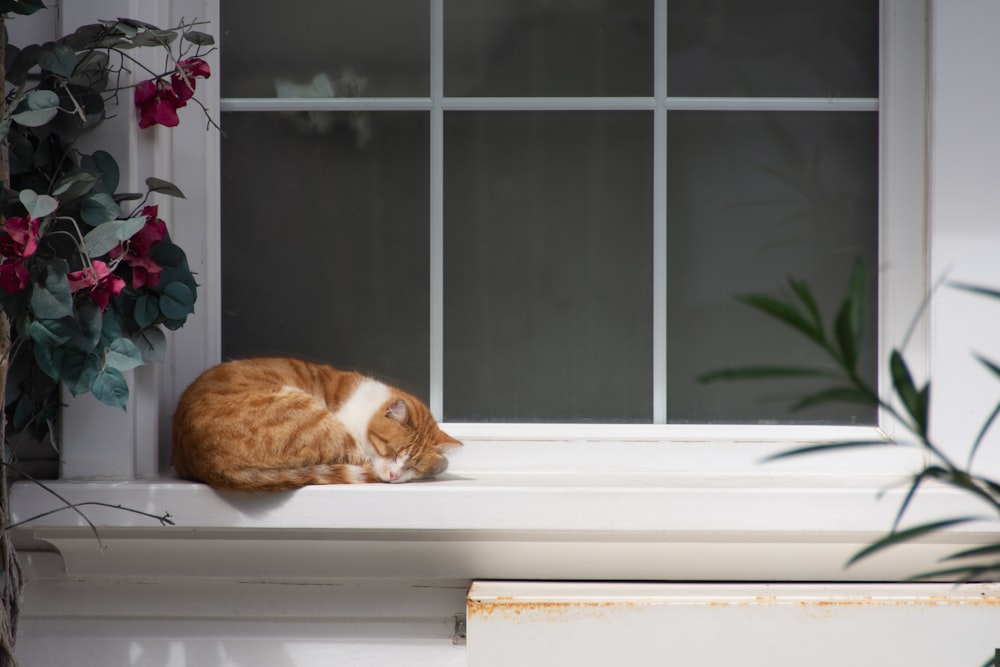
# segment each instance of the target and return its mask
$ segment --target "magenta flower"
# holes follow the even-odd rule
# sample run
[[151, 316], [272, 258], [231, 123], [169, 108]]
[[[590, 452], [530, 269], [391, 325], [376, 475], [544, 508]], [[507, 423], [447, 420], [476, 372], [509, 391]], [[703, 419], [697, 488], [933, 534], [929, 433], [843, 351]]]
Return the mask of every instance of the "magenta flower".
[[153, 287], [158, 284], [162, 268], [151, 259], [148, 254], [153, 246], [165, 237], [167, 229], [164, 221], [157, 217], [158, 206], [154, 205], [142, 208], [142, 215], [148, 217], [145, 225], [123, 245], [117, 246], [108, 254], [113, 258], [124, 256], [124, 260], [130, 267], [132, 271], [132, 286], [137, 289], [147, 285]]
[[140, 113], [139, 128], [146, 128], [156, 124], [171, 127], [178, 125], [177, 109], [186, 106], [187, 101], [194, 95], [196, 79], [210, 77], [210, 66], [198, 57], [178, 61], [178, 67], [171, 75], [169, 83], [161, 79], [145, 81], [136, 87], [134, 95], [134, 102]]
[[120, 277], [112, 273], [104, 262], [96, 260], [90, 266], [80, 271], [68, 273], [69, 286], [72, 293], [80, 292], [92, 298], [98, 305], [103, 313], [106, 309], [111, 298], [120, 293], [125, 288], [125, 281]]
[[0, 288], [10, 294], [15, 293], [25, 288], [30, 283], [30, 273], [26, 265], [26, 258], [34, 254], [37, 249], [37, 242], [39, 237], [38, 220], [21, 217], [12, 217], [7, 219], [0, 234], [0, 253], [4, 258], [0, 266]]

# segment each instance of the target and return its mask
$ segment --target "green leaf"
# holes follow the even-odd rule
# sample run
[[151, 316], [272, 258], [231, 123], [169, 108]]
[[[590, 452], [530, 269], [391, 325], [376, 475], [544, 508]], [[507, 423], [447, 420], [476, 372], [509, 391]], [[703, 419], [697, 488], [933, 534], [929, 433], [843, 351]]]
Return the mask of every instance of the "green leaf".
[[1000, 542], [977, 547], [957, 552], [941, 559], [942, 562], [970, 558], [976, 558], [991, 555], [1000, 554]]
[[166, 286], [160, 298], [159, 304], [160, 310], [164, 316], [171, 320], [181, 320], [193, 312], [193, 306], [195, 299], [194, 293], [187, 287], [181, 283], [175, 282]]
[[73, 49], [63, 44], [58, 44], [46, 49], [39, 57], [39, 64], [43, 69], [48, 70], [57, 75], [67, 79], [72, 76], [76, 63], [76, 54]]
[[90, 389], [96, 399], [109, 406], [125, 409], [127, 404], [129, 393], [128, 384], [121, 372], [114, 368], [109, 367], [101, 370], [92, 379]]
[[144, 364], [141, 352], [133, 342], [126, 338], [119, 338], [111, 343], [105, 350], [105, 362], [107, 366], [122, 371], [126, 371], [135, 368]]
[[167, 344], [166, 337], [163, 331], [157, 327], [150, 327], [145, 329], [135, 338], [134, 342], [141, 353], [144, 361], [148, 363], [159, 362], [165, 360]]
[[129, 239], [145, 225], [147, 219], [143, 216], [122, 220], [111, 220], [99, 225], [85, 235], [84, 241], [91, 256], [96, 257], [102, 256], [121, 243]]
[[139, 33], [131, 40], [134, 45], [143, 47], [158, 46], [167, 46], [173, 42], [177, 37], [176, 33], [170, 30], [148, 29]]
[[834, 325], [836, 340], [845, 366], [852, 371], [856, 370], [860, 352], [862, 320], [863, 319], [865, 274], [863, 264], [859, 261], [854, 264], [849, 281], [848, 293], [838, 312]]
[[145, 329], [154, 323], [160, 315], [160, 311], [157, 298], [147, 294], [143, 294], [136, 299], [133, 313], [133, 317], [140, 328]]
[[201, 46], [208, 46], [216, 44], [213, 36], [207, 33], [193, 30], [183, 33], [183, 39], [196, 45]]
[[[116, 220], [121, 214], [121, 208], [108, 193], [94, 193], [81, 200], [80, 207], [81, 218], [89, 225], [96, 227], [106, 222]], [[95, 182], [96, 178], [92, 177], [91, 183]]]
[[120, 179], [120, 170], [116, 161], [110, 153], [99, 149], [91, 155], [81, 157], [81, 167], [101, 175], [94, 187], [96, 191], [114, 195], [118, 187]]
[[94, 350], [100, 340], [104, 316], [99, 306], [90, 299], [86, 299], [76, 303], [76, 325], [73, 339], [67, 344], [72, 348], [88, 354]]
[[34, 191], [30, 189], [25, 189], [18, 193], [19, 200], [26, 210], [29, 218], [33, 219], [42, 218], [52, 213], [58, 209], [58, 201], [52, 197], [45, 195], [39, 195]]
[[723, 369], [704, 374], [697, 379], [702, 383], [708, 383], [720, 381], [742, 380], [778, 379], [817, 377], [832, 378], [839, 377], [837, 373], [826, 369], [799, 367], [763, 366], [759, 367], [742, 367]]
[[809, 454], [858, 448], [868, 448], [878, 446], [890, 446], [895, 447], [900, 446], [896, 443], [890, 441], [873, 439], [867, 440], [846, 441], [816, 444], [793, 449], [777, 453], [764, 458], [762, 462], [769, 462], [802, 455]]
[[150, 193], [158, 193], [183, 199], [186, 197], [179, 188], [172, 183], [165, 180], [153, 177], [148, 177], [145, 182]]
[[92, 187], [97, 179], [94, 175], [85, 171], [77, 171], [70, 174], [56, 182], [52, 190], [52, 195], [66, 199], [75, 199], [87, 193]]
[[993, 298], [1000, 299], [1000, 290], [973, 285], [965, 283], [954, 282], [950, 282], [949, 285], [957, 289]]
[[99, 355], [70, 349], [66, 349], [62, 357], [60, 367], [61, 379], [68, 390], [75, 396], [89, 391], [91, 379], [100, 370], [102, 363]]
[[905, 497], [897, 511], [892, 527], [891, 532], [895, 532], [898, 528], [911, 502], [915, 496], [921, 484], [928, 479], [939, 479], [947, 475], [948, 472], [938, 466], [929, 466], [914, 475], [912, 481]]
[[41, 0], [0, 0], [0, 13], [10, 13], [22, 15], [30, 15], [46, 7]]
[[32, 314], [41, 319], [56, 320], [73, 315], [72, 299], [66, 270], [62, 263], [54, 262], [47, 266], [46, 274], [44, 283], [33, 283], [29, 306]]
[[849, 567], [861, 560], [889, 547], [905, 542], [967, 522], [978, 520], [978, 517], [962, 517], [925, 523], [902, 531], [892, 532], [857, 552], [848, 562], [846, 566]]
[[821, 315], [815, 300], [806, 283], [789, 277], [788, 281], [791, 288], [802, 303], [810, 317], [815, 330], [822, 334], [823, 328]]
[[824, 341], [823, 333], [805, 318], [794, 305], [785, 302], [765, 295], [753, 294], [751, 295], [737, 296], [737, 300], [765, 313], [783, 322], [801, 332], [814, 341], [822, 345]]
[[73, 333], [70, 327], [60, 320], [44, 320], [40, 319], [32, 321], [28, 328], [28, 335], [38, 344], [53, 347], [61, 346], [71, 340]]
[[890, 357], [890, 370], [894, 389], [911, 417], [918, 435], [922, 437], [927, 434], [927, 426], [929, 385], [918, 391], [915, 386], [906, 362], [898, 350], [893, 350]]
[[62, 379], [60, 370], [62, 357], [66, 351], [62, 348], [55, 348], [37, 344], [33, 346], [33, 354], [36, 366], [46, 375], [55, 381], [59, 381]]
[[803, 397], [791, 407], [791, 411], [797, 411], [827, 403], [856, 403], [866, 405], [878, 405], [877, 399], [870, 394], [854, 387], [844, 386], [829, 388]]
[[59, 100], [58, 95], [52, 91], [46, 90], [35, 90], [28, 94], [26, 98], [15, 110], [11, 117], [13, 121], [25, 127], [39, 127], [48, 123], [58, 114]]

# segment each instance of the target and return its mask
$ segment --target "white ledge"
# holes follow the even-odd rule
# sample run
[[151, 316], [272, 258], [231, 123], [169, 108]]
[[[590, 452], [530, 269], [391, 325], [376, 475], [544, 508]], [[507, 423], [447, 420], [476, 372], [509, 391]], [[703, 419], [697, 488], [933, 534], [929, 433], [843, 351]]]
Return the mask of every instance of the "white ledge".
[[[77, 576], [138, 577], [233, 577], [258, 580], [375, 577], [663, 580], [896, 580], [933, 567], [945, 553], [995, 540], [995, 526], [978, 524], [913, 545], [893, 549], [845, 571], [842, 565], [851, 554], [889, 529], [905, 488], [880, 494], [889, 480], [883, 477], [803, 476], [705, 476], [664, 474], [447, 475], [438, 480], [398, 485], [315, 486], [279, 494], [220, 493], [200, 484], [169, 479], [138, 481], [61, 481], [50, 484], [53, 490], [72, 503], [105, 502], [153, 514], [169, 513], [175, 525], [162, 528], [155, 520], [124, 510], [94, 506], [81, 508], [98, 528], [103, 550], [83, 518], [69, 510], [32, 520], [16, 530], [20, 539], [44, 542], [62, 554], [66, 574]], [[927, 488], [913, 508], [910, 521], [969, 514], [967, 499], [944, 488]], [[15, 522], [60, 506], [60, 502], [40, 487], [22, 482], [14, 486], [12, 500]]]

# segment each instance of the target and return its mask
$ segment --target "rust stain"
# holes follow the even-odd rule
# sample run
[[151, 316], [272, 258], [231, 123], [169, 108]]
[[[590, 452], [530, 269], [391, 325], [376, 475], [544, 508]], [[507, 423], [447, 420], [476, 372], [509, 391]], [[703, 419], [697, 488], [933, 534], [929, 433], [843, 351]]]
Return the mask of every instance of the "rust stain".
[[466, 609], [467, 617], [491, 618], [500, 617], [509, 620], [525, 622], [544, 619], [550, 621], [567, 621], [571, 617], [576, 618], [585, 617], [592, 618], [604, 616], [609, 609], [621, 610], [650, 605], [644, 603], [625, 601], [536, 601], [518, 600], [511, 596], [499, 596], [488, 601], [468, 599]]
[[764, 595], [740, 600], [709, 600], [694, 602], [685, 599], [674, 602], [660, 600], [638, 601], [589, 601], [585, 600], [567, 601], [535, 601], [518, 599], [514, 596], [500, 596], [486, 600], [468, 598], [467, 603], [467, 617], [491, 618], [497, 617], [518, 622], [526, 622], [543, 620], [564, 622], [572, 618], [593, 618], [602, 617], [612, 610], [629, 610], [642, 607], [680, 605], [723, 607], [763, 607], [797, 605], [815, 617], [827, 617], [835, 608], [858, 607], [932, 607], [942, 605], [1000, 607], [1000, 595], [983, 595], [977, 598], [941, 595], [899, 599], [876, 598], [872, 596], [863, 596], [827, 599], [783, 599], [777, 596]]

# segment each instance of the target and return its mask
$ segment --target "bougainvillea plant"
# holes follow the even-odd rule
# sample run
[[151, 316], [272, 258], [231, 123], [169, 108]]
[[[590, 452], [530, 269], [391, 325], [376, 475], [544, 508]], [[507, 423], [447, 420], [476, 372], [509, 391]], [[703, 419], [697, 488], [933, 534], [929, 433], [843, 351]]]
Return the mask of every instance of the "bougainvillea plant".
[[[182, 22], [177, 28], [163, 29], [141, 21], [120, 19], [84, 26], [59, 41], [22, 48], [6, 45], [6, 108], [0, 122], [0, 136], [9, 160], [9, 177], [0, 199], [3, 220], [0, 235], [0, 304], [11, 322], [11, 356], [6, 388], [7, 429], [41, 438], [51, 433], [60, 405], [59, 383], [74, 395], [90, 392], [103, 403], [124, 409], [130, 392], [124, 371], [164, 358], [166, 341], [164, 329], [178, 329], [193, 312], [198, 288], [183, 250], [172, 242], [154, 197], [162, 195], [184, 197], [177, 185], [150, 177], [143, 193], [119, 193], [119, 166], [106, 150], [83, 151], [77, 141], [109, 117], [122, 101], [135, 103], [139, 127], [178, 125], [178, 110], [194, 99], [214, 126], [204, 106], [195, 97], [197, 79], [211, 76], [203, 56], [215, 48], [213, 37], [197, 29], [199, 22]], [[136, 57], [136, 49], [156, 49], [163, 54], [162, 67], [153, 70]]]

